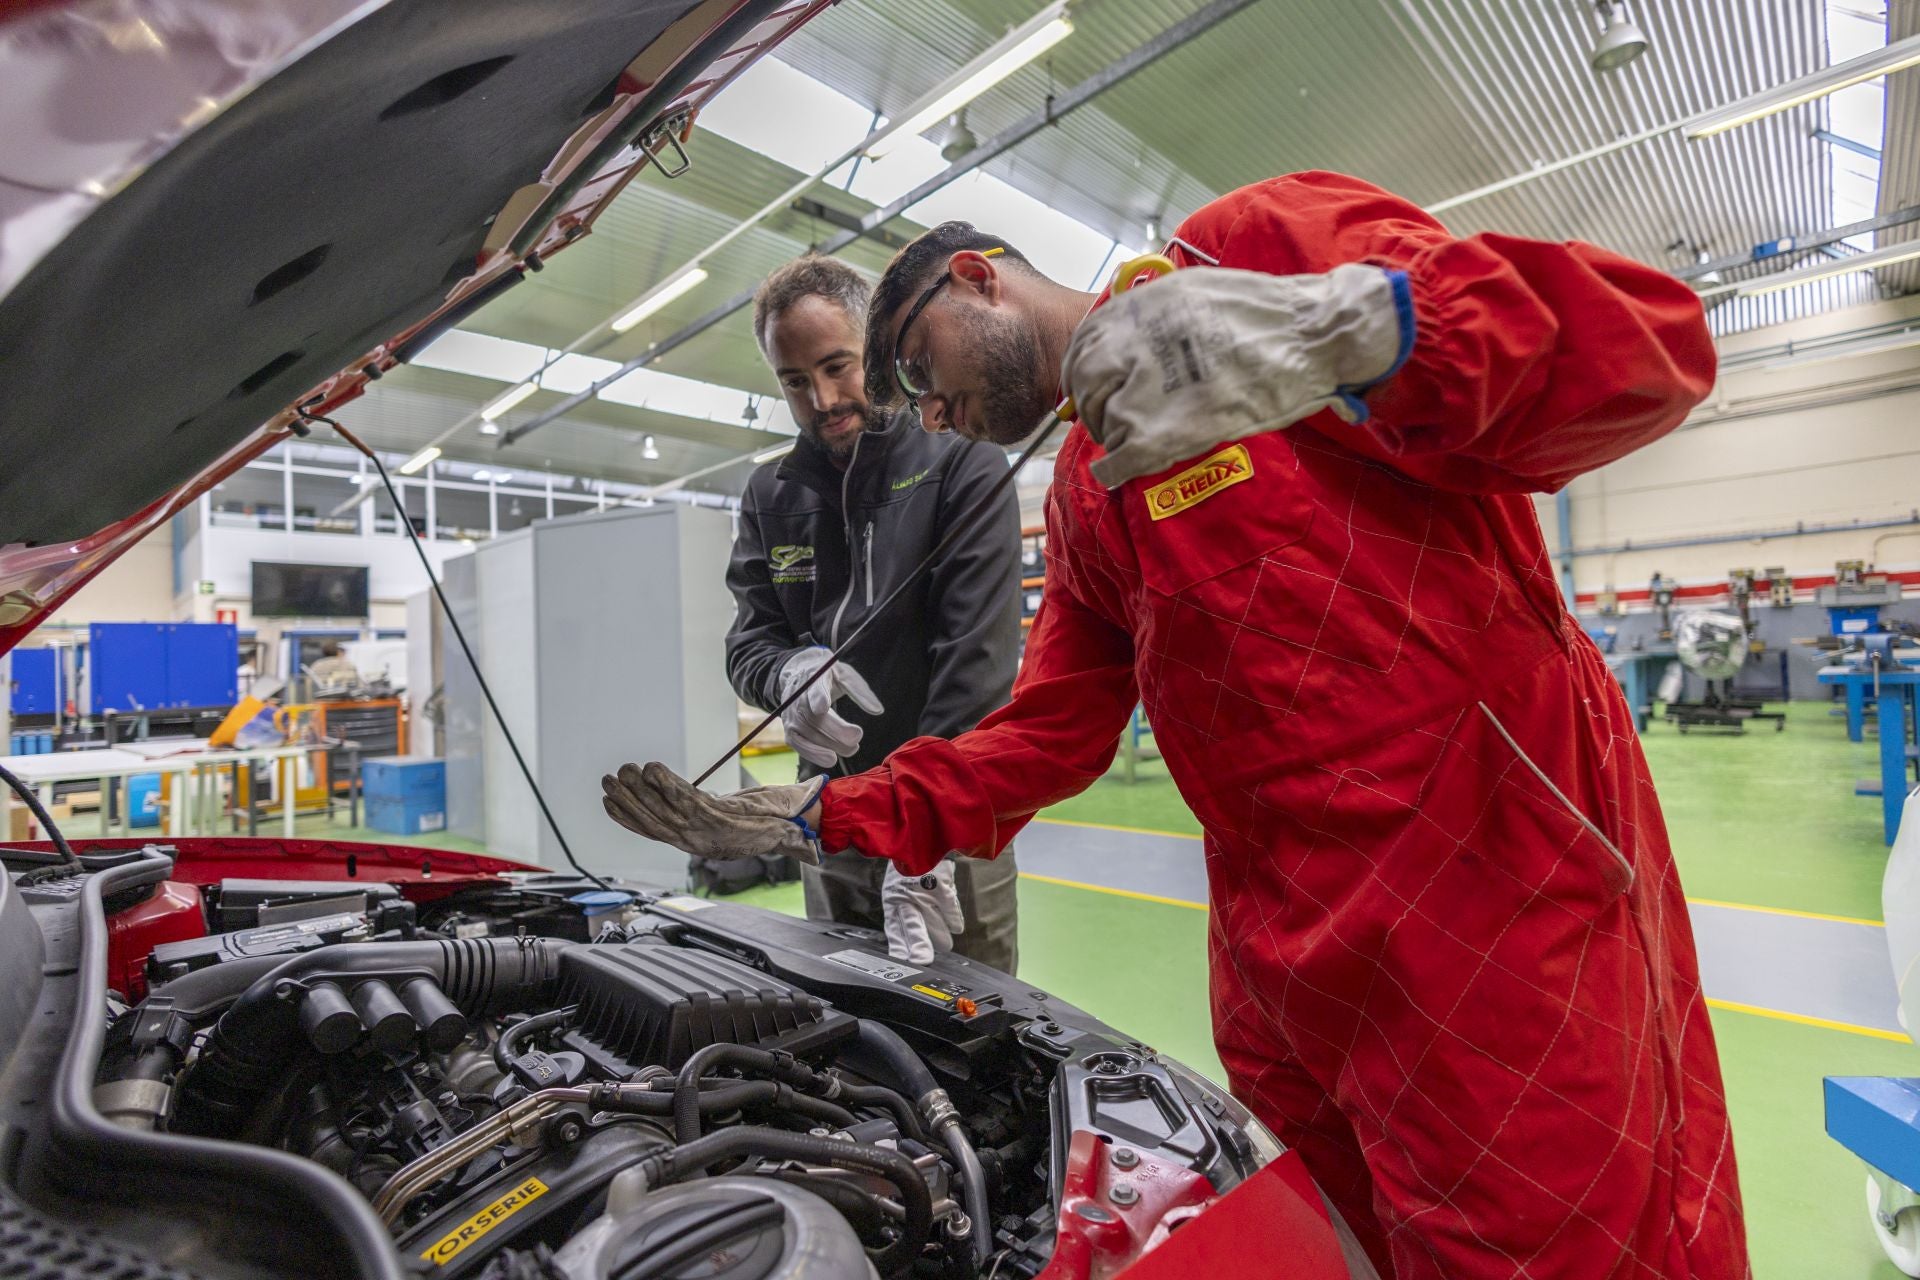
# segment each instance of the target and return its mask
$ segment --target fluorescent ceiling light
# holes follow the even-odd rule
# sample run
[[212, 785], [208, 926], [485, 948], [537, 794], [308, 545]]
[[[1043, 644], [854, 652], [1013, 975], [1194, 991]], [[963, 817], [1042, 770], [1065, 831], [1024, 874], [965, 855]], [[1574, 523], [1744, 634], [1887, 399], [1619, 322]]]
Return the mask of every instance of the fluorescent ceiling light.
[[492, 478], [495, 483], [502, 484], [509, 482], [513, 478], [513, 473], [503, 471], [494, 473]]
[[897, 123], [891, 123], [864, 147], [869, 158], [879, 159], [905, 138], [915, 136], [950, 116], [1073, 33], [1073, 22], [1065, 16], [1065, 0], [1058, 0], [967, 64], [948, 81], [908, 109]]
[[609, 327], [616, 333], [624, 333], [708, 279], [708, 272], [700, 266], [690, 266], [671, 277], [645, 295], [629, 309], [611, 322]]
[[490, 420], [482, 420], [478, 426], [478, 432], [483, 436], [496, 436], [500, 434], [501, 429], [498, 423]]
[[478, 469], [473, 474], [474, 481], [487, 481], [490, 477], [490, 472], [486, 469]]
[[1920, 34], [1842, 62], [1687, 121], [1681, 127], [1685, 137], [1692, 140], [1708, 137], [1819, 99], [1856, 84], [1920, 64]]
[[658, 460], [660, 455], [654, 435], [645, 435], [643, 444], [642, 455], [643, 460]]
[[1920, 258], [1920, 244], [1909, 243], [1880, 249], [1848, 258], [1814, 265], [1739, 285], [1736, 296], [1748, 297], [1848, 274], [1857, 271], [1865, 271]]
[[784, 456], [794, 448], [792, 441], [778, 446], [767, 449], [753, 455], [751, 461], [755, 464], [762, 464]]
[[531, 396], [537, 388], [534, 382], [528, 381], [517, 384], [488, 403], [481, 410], [482, 421], [490, 422], [498, 418]]
[[1920, 330], [1911, 330], [1884, 337], [1836, 345], [1830, 348], [1798, 353], [1774, 359], [1759, 366], [1759, 371], [1768, 373], [1840, 359], [1875, 355], [1920, 345]]
[[400, 475], [413, 475], [441, 456], [443, 451], [439, 446], [428, 446], [407, 459], [399, 468]]

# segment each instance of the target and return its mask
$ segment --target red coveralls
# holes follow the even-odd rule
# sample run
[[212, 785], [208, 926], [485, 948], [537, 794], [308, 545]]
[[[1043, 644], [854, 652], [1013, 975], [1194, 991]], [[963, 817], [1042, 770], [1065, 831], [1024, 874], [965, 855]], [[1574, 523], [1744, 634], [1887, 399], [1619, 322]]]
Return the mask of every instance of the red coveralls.
[[891, 856], [913, 874], [950, 849], [992, 857], [1038, 809], [1080, 792], [1105, 772], [1138, 696], [1176, 783], [1206, 831], [1213, 1029], [1234, 1092], [1303, 1157], [1386, 1275], [1399, 1277], [1745, 1277], [1748, 1267], [1728, 1118], [1686, 910], [1652, 784], [1623, 698], [1601, 657], [1564, 608], [1528, 491], [1551, 490], [1670, 431], [1709, 390], [1716, 361], [1696, 296], [1673, 278], [1595, 248], [1486, 234], [1459, 241], [1418, 208], [1353, 178], [1307, 172], [1242, 189], [1199, 210], [1177, 236], [1227, 266], [1291, 275], [1363, 260], [1408, 272], [1418, 336], [1408, 364], [1367, 396], [1371, 421], [1351, 427], [1330, 414], [1246, 440], [1252, 474], [1154, 522], [1146, 504], [1162, 474], [1107, 492], [1087, 471], [1099, 447], [1076, 425], [1059, 453], [1047, 506], [1047, 590], [1010, 704], [955, 740], [922, 738], [824, 791], [823, 844]]

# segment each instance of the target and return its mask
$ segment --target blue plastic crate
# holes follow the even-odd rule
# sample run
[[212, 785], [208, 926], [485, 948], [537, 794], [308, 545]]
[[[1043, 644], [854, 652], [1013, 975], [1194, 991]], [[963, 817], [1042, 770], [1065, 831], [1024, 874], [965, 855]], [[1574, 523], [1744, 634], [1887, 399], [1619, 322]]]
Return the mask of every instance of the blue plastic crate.
[[161, 779], [159, 773], [132, 775], [128, 780], [127, 800], [129, 825], [133, 828], [149, 828], [160, 826]]
[[366, 804], [367, 825], [374, 830], [397, 835], [416, 835], [446, 830], [446, 818], [444, 802], [422, 801], [385, 797], [368, 797]]
[[363, 796], [370, 802], [376, 799], [404, 800], [414, 802], [431, 801], [434, 807], [444, 808], [446, 791], [444, 762], [440, 760], [404, 757], [390, 757], [364, 761], [361, 770]]

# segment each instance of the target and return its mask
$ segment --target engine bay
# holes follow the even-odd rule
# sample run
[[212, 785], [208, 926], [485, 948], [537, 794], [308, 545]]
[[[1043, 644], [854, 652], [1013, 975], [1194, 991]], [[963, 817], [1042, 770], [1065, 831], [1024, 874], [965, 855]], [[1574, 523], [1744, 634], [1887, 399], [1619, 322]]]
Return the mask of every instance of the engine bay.
[[[1280, 1159], [1282, 1149], [1226, 1092], [1058, 999], [956, 955], [915, 967], [891, 961], [878, 934], [704, 898], [599, 888], [581, 878], [526, 872], [397, 887], [374, 880], [175, 879], [173, 850], [153, 846], [87, 858], [92, 875], [21, 877], [0, 914], [32, 923], [54, 951], [67, 916], [82, 960], [92, 932], [106, 989], [95, 1048], [65, 1059], [98, 1119], [100, 1150], [123, 1140], [188, 1167], [211, 1149], [352, 1189], [336, 1213], [374, 1224], [407, 1273], [459, 1278], [854, 1275], [950, 1277], [1111, 1275]], [[261, 1188], [238, 1215], [214, 1198], [195, 1206], [196, 1228], [156, 1228], [200, 1274], [315, 1274], [262, 1212], [282, 1194]], [[99, 1194], [117, 1156], [76, 1175], [49, 1131], [42, 1189], [60, 1203]], [[140, 1221], [139, 1195], [116, 1194], [103, 1217]], [[31, 1149], [32, 1135], [16, 1123], [8, 1145]]]

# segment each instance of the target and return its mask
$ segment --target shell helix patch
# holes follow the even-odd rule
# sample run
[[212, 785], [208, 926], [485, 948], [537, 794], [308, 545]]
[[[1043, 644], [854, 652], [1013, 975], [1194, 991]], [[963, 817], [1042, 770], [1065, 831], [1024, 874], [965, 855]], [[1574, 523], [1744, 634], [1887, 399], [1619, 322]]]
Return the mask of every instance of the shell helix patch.
[[1253, 464], [1249, 451], [1242, 445], [1236, 443], [1221, 449], [1200, 462], [1145, 490], [1145, 498], [1150, 517], [1156, 521], [1177, 515], [1223, 490], [1253, 477]]

